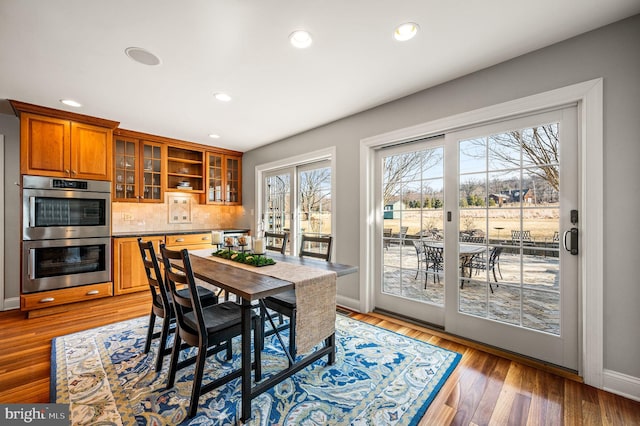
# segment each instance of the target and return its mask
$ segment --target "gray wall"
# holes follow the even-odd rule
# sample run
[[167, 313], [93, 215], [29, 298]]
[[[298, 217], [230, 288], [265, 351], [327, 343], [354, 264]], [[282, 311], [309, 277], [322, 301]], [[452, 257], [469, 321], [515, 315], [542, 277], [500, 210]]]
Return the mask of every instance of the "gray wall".
[[19, 121], [17, 117], [13, 115], [0, 114], [0, 134], [5, 135], [4, 154], [4, 193], [5, 197], [4, 236], [5, 269], [4, 274], [5, 289], [4, 299], [17, 298], [20, 294], [20, 243], [21, 239], [20, 226], [20, 189], [15, 183], [20, 181], [20, 168], [19, 160], [20, 156]]
[[[243, 202], [247, 213], [254, 209], [254, 172], [257, 165], [335, 145], [337, 149], [337, 200], [336, 260], [344, 263], [359, 264], [359, 228], [362, 217], [359, 211], [359, 140], [370, 136], [534, 94], [600, 77], [604, 78], [604, 274], [604, 368], [640, 378], [640, 338], [636, 328], [640, 325], [640, 289], [637, 257], [640, 225], [637, 216], [640, 211], [640, 169], [638, 163], [640, 156], [640, 47], [640, 14], [628, 19], [498, 65], [290, 138], [245, 153], [243, 160]], [[344, 277], [350, 280], [339, 281], [338, 289], [339, 295], [358, 299], [358, 277]]]

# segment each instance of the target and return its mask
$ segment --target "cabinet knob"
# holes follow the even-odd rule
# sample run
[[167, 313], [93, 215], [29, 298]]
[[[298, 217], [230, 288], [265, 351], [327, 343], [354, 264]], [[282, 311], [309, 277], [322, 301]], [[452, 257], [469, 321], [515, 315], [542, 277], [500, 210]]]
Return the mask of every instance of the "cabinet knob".
[[86, 292], [87, 297], [88, 296], [91, 295], [95, 295], [99, 294], [99, 290], [93, 290]]
[[210, 239], [210, 237], [209, 236], [208, 236], [201, 237], [203, 238], [201, 239], [206, 241]]
[[51, 297], [46, 297], [42, 299], [41, 298], [39, 302], [42, 303], [47, 303], [55, 301], [55, 298]]
[[184, 238], [178, 238], [177, 237], [176, 242], [183, 242], [184, 240]]
[[74, 175], [78, 174], [77, 173], [75, 170], [71, 170], [71, 174]]
[[71, 173], [69, 169], [65, 169], [64, 172], [69, 175], [71, 175]]

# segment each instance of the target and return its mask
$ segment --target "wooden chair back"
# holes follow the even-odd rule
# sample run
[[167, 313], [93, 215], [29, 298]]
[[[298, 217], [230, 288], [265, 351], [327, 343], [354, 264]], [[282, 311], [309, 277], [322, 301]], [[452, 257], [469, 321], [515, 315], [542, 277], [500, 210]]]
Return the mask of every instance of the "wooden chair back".
[[138, 246], [141, 254], [142, 260], [152, 296], [152, 305], [154, 313], [163, 319], [171, 309], [170, 297], [164, 282], [162, 273], [155, 251], [152, 241], [143, 241], [142, 238], [137, 238]]
[[268, 250], [277, 251], [284, 255], [286, 251], [286, 247], [288, 243], [289, 239], [289, 233], [287, 232], [277, 233], [279, 232], [264, 232], [265, 241], [265, 248]]
[[[332, 236], [312, 236], [303, 234], [302, 237], [299, 255], [301, 257], [312, 257], [322, 259], [329, 262], [331, 258]], [[317, 247], [318, 249], [313, 250]]]
[[[166, 280], [168, 284], [174, 305], [176, 320], [181, 338], [188, 344], [192, 346], [198, 346], [201, 336], [207, 335], [202, 306], [198, 293], [190, 262], [188, 251], [185, 249], [178, 251], [167, 249], [165, 245], [161, 244], [160, 249], [165, 269]], [[190, 323], [186, 321], [186, 314], [193, 311], [195, 322], [195, 329]], [[189, 292], [178, 292], [178, 289], [186, 286]], [[177, 264], [181, 268], [176, 268]]]

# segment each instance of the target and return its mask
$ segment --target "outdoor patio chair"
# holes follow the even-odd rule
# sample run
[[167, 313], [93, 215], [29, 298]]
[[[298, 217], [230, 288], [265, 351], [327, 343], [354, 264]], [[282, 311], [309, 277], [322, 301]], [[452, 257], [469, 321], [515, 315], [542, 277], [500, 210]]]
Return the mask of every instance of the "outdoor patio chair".
[[[498, 281], [496, 273], [496, 268], [501, 279], [503, 279], [500, 269], [500, 256], [503, 250], [503, 247], [494, 247], [491, 251], [487, 260], [483, 257], [474, 257], [474, 260], [472, 260], [472, 268], [476, 268], [476, 273], [481, 270], [487, 270], [492, 272], [497, 287], [498, 285]], [[492, 283], [489, 279], [490, 290], [493, 293]]]
[[473, 243], [483, 244], [486, 242], [484, 237], [480, 236], [473, 236], [461, 234], [460, 237], [460, 242], [464, 242]]
[[399, 236], [401, 246], [402, 245], [404, 245], [404, 240], [406, 237], [408, 230], [408, 226], [402, 226], [400, 229]]
[[511, 230], [512, 240], [512, 244], [518, 246], [521, 244], [524, 246], [530, 246], [534, 245], [533, 237], [532, 239], [531, 235], [531, 231], [527, 230], [522, 231], [518, 230]]
[[412, 240], [414, 246], [416, 251], [417, 261], [418, 262], [417, 266], [416, 275], [414, 279], [417, 279], [418, 275], [422, 269], [421, 265], [424, 263], [426, 268], [426, 262], [427, 262], [424, 244], [422, 240]]
[[440, 282], [440, 278], [439, 274], [443, 269], [443, 247], [438, 247], [426, 244], [424, 244], [424, 248], [426, 256], [425, 281], [425, 285], [424, 287], [426, 290], [429, 270], [433, 273], [434, 284], [436, 282], [436, 278], [438, 283]]
[[392, 228], [384, 228], [383, 231], [383, 246], [386, 251], [390, 245], [390, 239], [392, 236]]

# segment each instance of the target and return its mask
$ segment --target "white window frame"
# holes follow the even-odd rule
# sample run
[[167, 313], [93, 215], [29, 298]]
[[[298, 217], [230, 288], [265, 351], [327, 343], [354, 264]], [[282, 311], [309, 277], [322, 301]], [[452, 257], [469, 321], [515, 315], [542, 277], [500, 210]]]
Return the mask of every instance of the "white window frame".
[[586, 384], [599, 388], [603, 387], [604, 370], [603, 315], [604, 258], [602, 245], [604, 224], [603, 215], [604, 196], [603, 171], [603, 79], [599, 78], [526, 97], [370, 137], [360, 140], [361, 191], [360, 208], [364, 219], [361, 223], [360, 240], [361, 253], [360, 258], [360, 310], [367, 313], [372, 309], [374, 300], [371, 285], [375, 272], [375, 218], [381, 215], [380, 206], [375, 205], [374, 165], [376, 149], [388, 145], [448, 132], [517, 115], [530, 113], [578, 101], [580, 168], [580, 194], [581, 224], [584, 230], [581, 241], [582, 259], [579, 268], [579, 279], [581, 340], [579, 344], [581, 349], [582, 367], [581, 373]]

